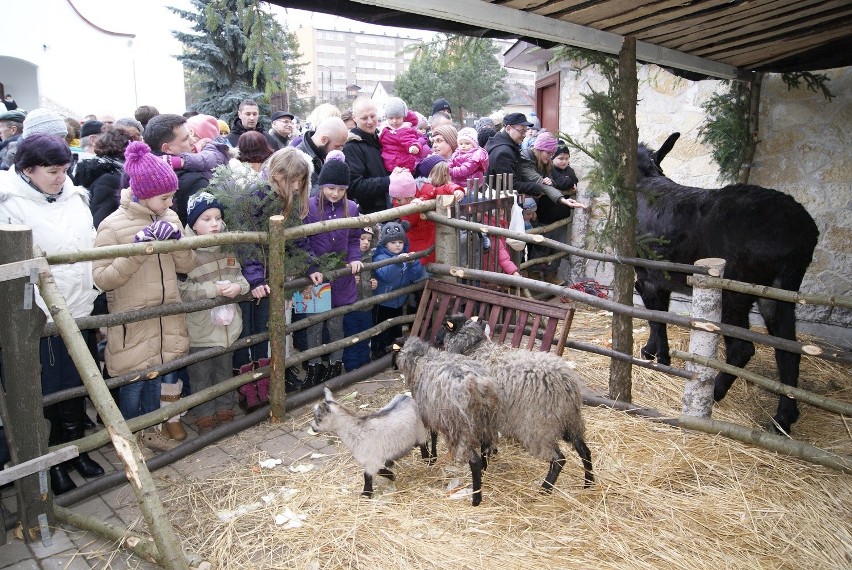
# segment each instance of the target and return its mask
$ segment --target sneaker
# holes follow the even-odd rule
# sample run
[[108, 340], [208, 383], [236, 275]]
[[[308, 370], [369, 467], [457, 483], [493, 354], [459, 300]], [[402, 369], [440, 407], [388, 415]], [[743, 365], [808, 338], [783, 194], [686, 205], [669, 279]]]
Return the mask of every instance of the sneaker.
[[167, 437], [161, 432], [159, 427], [151, 427], [142, 431], [138, 436], [140, 443], [152, 449], [163, 451], [171, 450], [179, 446], [180, 442]]

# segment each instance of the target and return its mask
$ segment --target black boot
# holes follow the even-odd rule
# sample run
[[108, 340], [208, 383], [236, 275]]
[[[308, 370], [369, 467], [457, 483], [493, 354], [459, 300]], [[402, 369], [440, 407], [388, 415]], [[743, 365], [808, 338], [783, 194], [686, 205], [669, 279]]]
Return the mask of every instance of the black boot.
[[54, 495], [61, 495], [78, 487], [70, 477], [67, 470], [66, 463], [61, 464], [55, 465], [49, 469], [51, 485]]
[[289, 393], [298, 391], [302, 389], [304, 382], [298, 375], [296, 367], [289, 367], [285, 369], [285, 391]]
[[[61, 421], [63, 442], [73, 442], [83, 437], [84, 433], [83, 420], [85, 413], [85, 403], [83, 398], [74, 398], [57, 404]], [[83, 452], [77, 457], [67, 461], [65, 465], [75, 469], [86, 478], [104, 475], [104, 470], [98, 463], [91, 459], [87, 453]]]
[[327, 371], [326, 367], [321, 363], [314, 364], [309, 364], [308, 369], [307, 376], [304, 382], [304, 388], [310, 388], [318, 385], [323, 382]]
[[342, 361], [333, 361], [330, 365], [323, 381], [324, 382], [336, 377], [340, 376], [343, 372], [343, 365]]

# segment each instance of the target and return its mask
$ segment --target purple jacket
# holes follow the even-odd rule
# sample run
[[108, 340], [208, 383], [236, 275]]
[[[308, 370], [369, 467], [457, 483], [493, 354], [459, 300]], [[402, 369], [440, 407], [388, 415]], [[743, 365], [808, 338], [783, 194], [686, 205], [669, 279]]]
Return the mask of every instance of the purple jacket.
[[[307, 238], [309, 252], [315, 257], [329, 253], [341, 253], [345, 263], [362, 260], [362, 255], [360, 249], [360, 228], [353, 229], [342, 229], [323, 232]], [[328, 220], [345, 218], [344, 203], [348, 205], [349, 218], [359, 216], [358, 206], [354, 201], [343, 199], [333, 204], [324, 199], [322, 191], [317, 195], [310, 198], [309, 203], [309, 213], [304, 220], [305, 224]], [[357, 299], [357, 291], [354, 275], [350, 274], [336, 279], [331, 282], [332, 297], [332, 307], [338, 307], [354, 303]], [[316, 272], [316, 266], [308, 269], [308, 274]]]

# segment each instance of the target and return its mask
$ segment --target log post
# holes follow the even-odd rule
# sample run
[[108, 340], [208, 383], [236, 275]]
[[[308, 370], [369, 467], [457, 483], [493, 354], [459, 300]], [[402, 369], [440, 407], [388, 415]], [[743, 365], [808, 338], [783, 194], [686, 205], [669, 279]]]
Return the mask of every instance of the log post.
[[[716, 372], [713, 368], [691, 361], [686, 364], [686, 369], [694, 373], [692, 379], [687, 379], [682, 398], [682, 414], [687, 416], [710, 417], [712, 413], [714, 381]], [[718, 289], [708, 289], [694, 286], [692, 297], [692, 316], [694, 325], [699, 321], [720, 322], [722, 313], [722, 291]], [[699, 328], [690, 328], [689, 352], [702, 357], [715, 358], [717, 354], [719, 338], [718, 334], [719, 328], [715, 324], [706, 323]], [[718, 258], [708, 258], [696, 261], [696, 265], [708, 267], [714, 277], [722, 277], [726, 261]]]
[[[459, 243], [457, 230], [443, 223], [436, 222], [435, 251], [435, 257], [436, 263], [446, 264], [452, 267], [458, 266], [459, 254]], [[439, 199], [444, 196], [439, 196], [435, 204], [435, 215], [443, 219], [447, 219], [449, 213], [448, 204]], [[458, 281], [452, 277], [443, 276], [435, 276], [440, 279]]]
[[[616, 257], [634, 257], [636, 249], [636, 216], [637, 206], [636, 189], [638, 130], [636, 125], [637, 85], [636, 58], [636, 37], [626, 36], [619, 57], [619, 69], [618, 80], [621, 97], [617, 129], [620, 135], [622, 168], [617, 190], [621, 197], [615, 214], [617, 220], [615, 242]], [[632, 402], [632, 365], [628, 362], [613, 358], [610, 365], [609, 396], [617, 401]], [[613, 290], [615, 302], [632, 307], [635, 276], [634, 267], [619, 262], [614, 268]], [[629, 354], [633, 353], [633, 325], [631, 316], [614, 313], [612, 320], [612, 347], [615, 351]]]
[[287, 298], [284, 290], [286, 255], [286, 240], [283, 235], [285, 229], [285, 217], [280, 215], [270, 216], [269, 255], [268, 265], [269, 269], [270, 303], [269, 332], [271, 360], [270, 373], [270, 418], [273, 423], [279, 423], [284, 421], [286, 400], [285, 380], [286, 360], [286, 345], [287, 339], [285, 314], [287, 307]]
[[[33, 278], [20, 277], [0, 282], [0, 299], [3, 309], [0, 313], [0, 342], [5, 393], [0, 389], [0, 410], [13, 466], [39, 457], [48, 452], [48, 437], [47, 426], [43, 416], [39, 358], [40, 330], [44, 327], [45, 315], [35, 302]], [[49, 492], [49, 481], [46, 470], [16, 481], [17, 507], [24, 538], [28, 543], [43, 538], [40, 532], [41, 522], [45, 531], [54, 524]], [[0, 263], [4, 264], [33, 258], [32, 233], [30, 227], [17, 225], [1, 225], [0, 230]]]
[[160, 557], [157, 561], [162, 567], [171, 570], [190, 570], [184, 553], [157, 492], [155, 483], [142, 457], [137, 440], [125, 421], [106, 385], [100, 371], [79, 331], [74, 319], [51, 273], [47, 271], [39, 274], [40, 292], [54, 320], [71, 357], [104, 424], [119, 457], [125, 465], [125, 473], [135, 494], [143, 516], [152, 535]]

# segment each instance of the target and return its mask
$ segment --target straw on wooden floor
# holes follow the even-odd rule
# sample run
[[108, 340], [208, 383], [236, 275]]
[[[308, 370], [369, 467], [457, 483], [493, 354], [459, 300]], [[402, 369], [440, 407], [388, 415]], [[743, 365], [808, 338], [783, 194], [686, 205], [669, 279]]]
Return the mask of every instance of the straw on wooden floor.
[[[681, 568], [685, 569], [758, 568], [788, 569], [849, 567], [852, 563], [852, 477], [718, 437], [683, 431], [607, 409], [585, 408], [588, 443], [592, 450], [596, 482], [590, 489], [582, 489], [583, 473], [577, 454], [565, 444], [566, 465], [551, 496], [539, 491], [548, 466], [505, 439], [484, 476], [484, 499], [481, 507], [470, 507], [470, 474], [466, 465], [425, 466], [415, 451], [397, 463], [395, 483], [377, 477], [375, 499], [361, 499], [362, 471], [342, 445], [329, 457], [307, 457], [269, 469], [258, 467], [259, 461], [275, 457], [257, 452], [203, 480], [168, 481], [160, 491], [186, 549], [204, 554], [219, 569], [274, 568], [452, 569], [561, 568], [632, 569]], [[755, 427], [768, 425], [778, 398], [738, 380], [725, 400], [714, 409], [714, 417]], [[794, 436], [838, 453], [852, 454], [849, 420], [803, 405]], [[634, 402], [678, 415], [683, 381], [649, 370], [634, 368]], [[801, 387], [844, 400], [852, 400], [852, 381], [849, 367], [803, 358]], [[589, 388], [606, 393], [609, 359], [568, 349], [564, 357], [574, 362]], [[606, 344], [609, 334], [609, 316], [579, 309], [570, 338]], [[400, 381], [350, 403], [355, 407], [379, 408], [404, 387]], [[748, 368], [777, 378], [772, 350], [760, 349]], [[308, 435], [310, 416], [306, 411], [289, 419], [298, 437], [330, 439], [328, 434]], [[686, 349], [687, 333], [671, 328], [671, 346]], [[647, 324], [637, 321], [635, 355], [647, 337]], [[305, 464], [314, 466], [307, 472], [298, 472]]]

